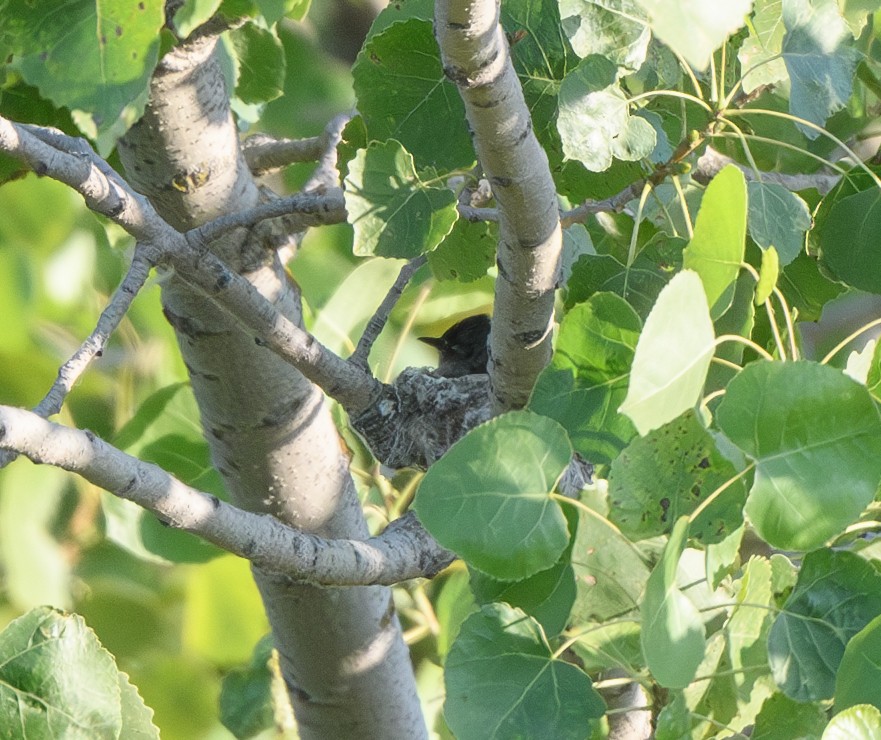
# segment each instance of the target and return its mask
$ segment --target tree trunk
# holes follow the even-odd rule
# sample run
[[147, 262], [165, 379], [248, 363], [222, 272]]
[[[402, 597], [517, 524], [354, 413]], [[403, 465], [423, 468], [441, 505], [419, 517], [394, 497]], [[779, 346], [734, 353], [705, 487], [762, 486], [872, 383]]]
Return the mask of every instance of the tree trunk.
[[[368, 533], [343, 449], [321, 391], [290, 366], [235, 326], [211, 301], [175, 275], [168, 275], [163, 282], [163, 308], [176, 333], [199, 406], [202, 423], [213, 457], [235, 504], [250, 511], [269, 512], [296, 528], [330, 537], [366, 538]], [[418, 738], [426, 735], [409, 658], [388, 587], [316, 588], [255, 569], [254, 574], [267, 611], [302, 738]], [[179, 229], [191, 228], [223, 214], [255, 206], [261, 195], [242, 157], [224, 83], [215, 54], [215, 37], [191, 42], [165, 56], [155, 74], [146, 113], [120, 144], [120, 152], [131, 184], [150, 198], [164, 218]], [[272, 243], [260, 229], [240, 230], [212, 248], [293, 321], [300, 323], [300, 295], [286, 276]]]

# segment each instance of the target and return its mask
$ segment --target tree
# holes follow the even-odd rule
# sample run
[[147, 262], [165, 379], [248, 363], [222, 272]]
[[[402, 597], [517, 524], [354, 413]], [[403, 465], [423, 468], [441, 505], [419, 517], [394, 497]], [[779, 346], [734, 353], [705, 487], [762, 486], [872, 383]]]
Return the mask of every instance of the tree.
[[[6, 470], [0, 495], [7, 627], [0, 635], [0, 723], [4, 736], [147, 736], [205, 733], [189, 700], [200, 669], [168, 659], [168, 642], [133, 648], [131, 633], [151, 617], [226, 673], [219, 702], [223, 723], [240, 738], [289, 725], [288, 701], [301, 737], [447, 737], [712, 737], [751, 730], [751, 737], [876, 737], [881, 730], [881, 589], [875, 533], [881, 465], [881, 352], [872, 341], [843, 356], [846, 345], [880, 322], [873, 321], [814, 357], [802, 334], [826, 307], [881, 288], [875, 243], [881, 186], [867, 141], [881, 98], [875, 3], [636, 0], [404, 1], [379, 13], [351, 70], [356, 111], [332, 102], [333, 65], [297, 33], [309, 3], [236, 0], [46, 4], [0, 0], [0, 44], [6, 64], [0, 104], [0, 189], [6, 310], [0, 438]], [[428, 371], [412, 327], [436, 334], [491, 302], [487, 373], [452, 377]], [[130, 363], [170, 326], [180, 354], [143, 371]], [[177, 578], [189, 578], [183, 620], [130, 594], [167, 598]], [[242, 572], [223, 550], [249, 561], [262, 607], [223, 587]], [[282, 136], [285, 120], [321, 112], [318, 136]], [[43, 401], [34, 386], [68, 354]], [[110, 572], [117, 580], [102, 609], [93, 597]], [[20, 288], [38, 271], [54, 289]], [[273, 638], [253, 646], [265, 618]]]

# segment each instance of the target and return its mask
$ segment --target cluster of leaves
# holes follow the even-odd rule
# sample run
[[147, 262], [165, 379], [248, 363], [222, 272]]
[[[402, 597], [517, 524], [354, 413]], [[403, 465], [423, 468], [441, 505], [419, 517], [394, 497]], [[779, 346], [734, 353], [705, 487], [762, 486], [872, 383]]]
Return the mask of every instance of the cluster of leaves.
[[[468, 434], [425, 474], [413, 505], [425, 526], [469, 565], [443, 587], [472, 595], [449, 619], [456, 636], [445, 658], [446, 721], [457, 738], [539, 736], [549, 726], [561, 737], [582, 737], [605, 709], [587, 677], [613, 668], [663, 692], [658, 737], [707, 737], [752, 726], [758, 737], [871, 737], [881, 729], [877, 641], [879, 584], [874, 547], [849, 533], [875, 528], [871, 515], [881, 475], [881, 420], [878, 409], [881, 354], [870, 344], [846, 371], [804, 358], [797, 321], [817, 320], [825, 303], [851, 288], [881, 294], [873, 237], [880, 180], [866, 165], [844, 169], [829, 158], [833, 148], [865, 127], [879, 109], [873, 6], [841, 12], [835, 2], [756, 3], [742, 31], [751, 4], [586, 0], [578, 2], [505, 2], [501, 11], [515, 66], [563, 203], [605, 199], [637, 181], [647, 183], [624, 213], [568, 228], [564, 310], [552, 363], [538, 380], [527, 410], [504, 415]], [[353, 71], [360, 116], [348, 129], [346, 195], [358, 253], [404, 257], [427, 251], [437, 279], [466, 279], [489, 266], [475, 239], [494, 227], [463, 223], [444, 183], [475, 164], [460, 105], [433, 46], [430, 4], [411, 1], [381, 14]], [[824, 163], [843, 178], [825, 198], [808, 186], [797, 194], [762, 177], [763, 168], [813, 173]], [[598, 484], [575, 503], [553, 492], [574, 451], [598, 466]], [[707, 143], [735, 160], [704, 187], [687, 173]]]
[[[797, 322], [817, 320], [825, 304], [854, 289], [881, 294], [881, 262], [875, 257], [873, 234], [881, 233], [881, 181], [870, 166], [842, 167], [831, 155], [877, 116], [881, 94], [874, 1], [840, 5], [833, 0], [693, 0], [506, 0], [501, 10], [514, 64], [564, 207], [610, 197], [640, 182], [643, 195], [620, 212], [566, 229], [561, 319], [553, 361], [538, 380], [527, 410], [504, 415], [464, 436], [422, 479], [413, 505], [425, 526], [468, 565], [432, 585], [447, 699], [443, 719], [457, 738], [573, 736], [603, 735], [605, 704], [590, 679], [614, 669], [645, 685], [656, 701], [658, 738], [708, 737], [753, 726], [752, 738], [874, 738], [881, 730], [881, 590], [877, 546], [854, 534], [876, 528], [871, 516], [881, 474], [881, 352], [872, 344], [849, 360], [847, 371], [805, 359]], [[404, 259], [427, 252], [432, 273], [453, 294], [491, 269], [497, 226], [461, 219], [451, 184], [472, 188], [475, 159], [458, 91], [444, 75], [432, 29], [432, 2], [410, 0], [381, 12], [352, 71], [359, 115], [348, 125], [340, 152], [356, 256]], [[81, 3], [81, 23], [37, 24], [40, 4], [0, 1], [0, 48], [7, 65], [0, 111], [13, 117], [83, 130], [106, 152], [143, 107], [147, 80], [163, 48], [161, 2], [119, 3], [118, 17]], [[285, 12], [306, 12], [302, 2], [185, 2], [174, 21], [181, 37], [217, 11], [255, 19], [230, 34], [225, 48], [241, 116], [280, 91], [283, 70], [273, 23]], [[200, 487], [222, 493], [197, 432], [181, 421], [196, 418], [185, 389], [167, 388], [145, 404], [118, 442]], [[18, 661], [32, 644], [46, 645], [40, 666], [58, 665], [52, 634], [70, 632], [98, 662], [106, 656], [77, 619], [41, 610], [17, 620], [0, 636], [0, 682], [15, 700], [35, 693]], [[137, 557], [192, 562], [215, 556], [208, 547], [184, 542], [107, 499], [107, 534]], [[265, 646], [260, 646], [251, 669], [231, 675], [224, 720], [243, 737], [272, 721], [264, 703], [240, 701], [249, 690], [268, 700]], [[70, 714], [133, 732], [144, 713], [110, 661], [100, 675], [118, 687], [114, 706]], [[831, 193], [793, 192], [760, 176], [763, 169], [811, 174], [824, 165], [843, 177]], [[595, 463], [597, 482], [576, 500], [553, 493], [574, 452]], [[705, 187], [688, 172], [708, 143], [755, 174], [747, 183], [740, 166], [728, 165]], [[77, 706], [84, 699], [60, 694], [45, 697], [45, 707]], [[61, 716], [34, 708], [34, 721], [53, 729]], [[35, 92], [53, 104], [33, 113]], [[364, 268], [385, 271], [385, 260], [372, 260]]]

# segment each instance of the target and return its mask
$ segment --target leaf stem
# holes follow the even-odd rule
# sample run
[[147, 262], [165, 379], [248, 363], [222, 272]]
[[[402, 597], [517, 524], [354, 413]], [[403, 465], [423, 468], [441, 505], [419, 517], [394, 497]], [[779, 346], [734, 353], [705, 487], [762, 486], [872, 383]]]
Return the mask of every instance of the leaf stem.
[[553, 492], [548, 495], [559, 503], [565, 503], [574, 506], [603, 524], [610, 529], [624, 541], [627, 545], [639, 558], [644, 563], [648, 564], [649, 561], [645, 554], [641, 552], [629, 538], [625, 536], [619, 528], [607, 518], [598, 512], [594, 510], [578, 499], [573, 499]]
[[726, 334], [716, 338], [715, 342], [715, 346], [718, 346], [727, 341], [737, 342], [743, 344], [751, 349], [763, 358], [769, 361], [773, 361], [774, 360], [773, 356], [762, 347], [753, 341], [740, 335]]
[[693, 523], [700, 514], [712, 503], [728, 488], [752, 470], [755, 466], [755, 462], [752, 462], [740, 472], [721, 485], [712, 493], [693, 511], [689, 517], [689, 524]]
[[849, 335], [828, 352], [825, 357], [821, 360], [821, 364], [826, 364], [840, 351], [848, 344], [865, 332], [872, 328], [881, 324], [881, 318], [872, 321], [864, 325]]

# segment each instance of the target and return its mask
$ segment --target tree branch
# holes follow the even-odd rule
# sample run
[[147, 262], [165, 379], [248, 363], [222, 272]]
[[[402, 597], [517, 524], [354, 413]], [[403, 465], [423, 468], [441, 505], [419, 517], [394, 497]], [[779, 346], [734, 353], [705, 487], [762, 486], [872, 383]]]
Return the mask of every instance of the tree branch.
[[456, 557], [443, 548], [425, 531], [412, 514], [391, 523], [382, 534], [363, 541], [348, 539], [327, 539], [288, 527], [271, 515], [244, 511], [203, 492], [186, 485], [155, 465], [143, 462], [113, 447], [90, 432], [73, 429], [49, 422], [32, 412], [0, 405], [0, 448], [24, 455], [34, 462], [52, 465], [76, 473], [97, 486], [147, 509], [169, 526], [195, 534], [225, 550], [245, 558], [262, 570], [287, 576], [298, 581], [324, 586], [389, 585], [417, 577], [433, 577]]
[[[96, 327], [75, 353], [60, 367], [55, 382], [41, 401], [34, 409], [34, 413], [44, 419], [59, 412], [66, 398], [79, 378], [94, 358], [101, 355], [110, 336], [116, 329], [130, 307], [133, 300], [145, 283], [152, 265], [140, 248], [136, 247], [132, 262], [127, 273], [98, 319]], [[8, 451], [1, 451], [0, 456], [0, 470], [8, 464], [16, 457]]]
[[200, 290], [246, 329], [255, 334], [255, 342], [270, 349], [301, 372], [351, 412], [358, 413], [380, 396], [382, 384], [368, 373], [337, 356], [285, 316], [250, 283], [209, 250], [210, 241], [234, 229], [290, 212], [291, 202], [306, 210], [324, 210], [322, 196], [304, 194], [264, 204], [244, 213], [221, 217], [184, 233], [179, 232], [162, 219], [147, 199], [136, 192], [83, 142], [49, 130], [20, 126], [0, 117], [0, 149], [30, 166], [34, 171], [65, 183], [81, 194], [90, 209], [109, 218], [143, 243], [144, 257], [154, 264], [172, 265], [182, 279]]
[[525, 405], [538, 374], [550, 362], [554, 293], [558, 281], [562, 240], [556, 192], [546, 155], [535, 137], [519, 80], [514, 71], [505, 34], [499, 22], [499, 4], [493, 0], [438, 0], [435, 7], [435, 29], [446, 76], [456, 84], [463, 99], [479, 161], [490, 183], [499, 208], [500, 238], [497, 253], [498, 275], [496, 283], [494, 315], [489, 344], [490, 350], [489, 371], [495, 413]]
[[354, 351], [347, 361], [365, 370], [369, 369], [368, 358], [373, 345], [386, 324], [390, 314], [407, 285], [417, 270], [427, 262], [427, 256], [421, 255], [406, 263], [401, 269], [398, 276], [374, 314], [368, 322]]

